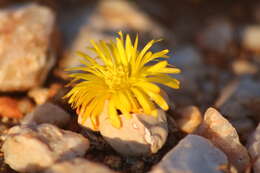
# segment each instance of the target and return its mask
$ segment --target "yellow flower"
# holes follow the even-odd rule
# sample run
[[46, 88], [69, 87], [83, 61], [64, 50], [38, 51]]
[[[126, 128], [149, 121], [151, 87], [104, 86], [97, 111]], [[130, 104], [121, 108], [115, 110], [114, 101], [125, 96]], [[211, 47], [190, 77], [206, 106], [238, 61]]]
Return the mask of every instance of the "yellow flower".
[[[114, 41], [107, 43], [104, 41], [95, 42], [91, 40], [92, 47], [89, 48], [97, 54], [95, 59], [82, 52], [77, 53], [84, 58], [80, 61], [83, 66], [70, 68], [68, 71], [81, 71], [77, 73], [71, 73], [70, 76], [74, 78], [70, 83], [74, 86], [65, 96], [65, 98], [69, 98], [69, 103], [73, 108], [77, 109], [77, 111], [82, 118], [83, 122], [89, 117], [94, 127], [97, 128], [99, 123], [98, 121], [98, 117], [104, 109], [105, 102], [108, 102], [108, 114], [110, 121], [114, 127], [121, 128], [121, 123], [120, 118], [118, 115], [119, 110], [124, 116], [131, 118], [131, 113], [143, 113], [150, 115], [157, 116], [157, 111], [155, 103], [161, 107], [164, 111], [168, 109], [168, 105], [161, 94], [160, 87], [156, 84], [161, 84], [175, 89], [179, 89], [179, 81], [166, 74], [181, 73], [178, 68], [171, 67], [166, 60], [161, 61], [157, 58], [168, 58], [167, 53], [169, 52], [167, 49], [154, 53], [148, 50], [152, 47], [152, 45], [161, 40], [152, 40], [140, 51], [138, 51], [138, 37], [137, 35], [133, 45], [129, 35], [124, 38], [123, 34], [119, 31], [119, 37]], [[147, 65], [152, 62], [152, 64]]]

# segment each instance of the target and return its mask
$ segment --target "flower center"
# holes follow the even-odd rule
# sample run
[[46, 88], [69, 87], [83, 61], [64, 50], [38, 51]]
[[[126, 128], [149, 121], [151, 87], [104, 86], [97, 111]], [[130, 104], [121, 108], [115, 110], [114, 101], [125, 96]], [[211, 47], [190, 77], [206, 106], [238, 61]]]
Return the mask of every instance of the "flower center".
[[116, 67], [118, 68], [109, 68], [106, 70], [107, 74], [105, 78], [105, 80], [110, 89], [115, 90], [117, 90], [126, 89], [130, 87], [129, 75], [129, 71], [128, 68], [122, 65], [120, 65]]

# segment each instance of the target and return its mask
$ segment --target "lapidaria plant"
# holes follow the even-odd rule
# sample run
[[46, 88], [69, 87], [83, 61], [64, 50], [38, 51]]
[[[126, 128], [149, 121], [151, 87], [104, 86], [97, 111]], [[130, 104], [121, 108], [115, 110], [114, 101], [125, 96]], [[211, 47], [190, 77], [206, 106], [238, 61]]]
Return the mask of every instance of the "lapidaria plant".
[[149, 50], [152, 46], [154, 44], [161, 40], [152, 40], [145, 45], [140, 51], [138, 48], [138, 35], [133, 43], [128, 33], [125, 37], [120, 31], [115, 41], [106, 42], [102, 40], [98, 42], [91, 41], [91, 47], [89, 47], [96, 55], [96, 57], [92, 57], [82, 52], [77, 52], [82, 58], [80, 61], [83, 66], [69, 68], [70, 75], [73, 79], [69, 84], [73, 87], [65, 96], [65, 98], [69, 98], [68, 103], [75, 109], [81, 119], [82, 123], [88, 119], [90, 119], [94, 129], [98, 129], [99, 125], [99, 115], [106, 109], [108, 117], [112, 125], [116, 128], [120, 128], [122, 124], [119, 114], [128, 118], [131, 118], [132, 113], [145, 114], [142, 116], [157, 116], [158, 112], [158, 106], [165, 111], [170, 108], [162, 94], [162, 90], [157, 84], [161, 84], [171, 88], [178, 89], [180, 85], [179, 81], [171, 77], [169, 74], [175, 74], [180, 73], [180, 69], [176, 68], [168, 63], [167, 58], [168, 49], [157, 52], [153, 52]]

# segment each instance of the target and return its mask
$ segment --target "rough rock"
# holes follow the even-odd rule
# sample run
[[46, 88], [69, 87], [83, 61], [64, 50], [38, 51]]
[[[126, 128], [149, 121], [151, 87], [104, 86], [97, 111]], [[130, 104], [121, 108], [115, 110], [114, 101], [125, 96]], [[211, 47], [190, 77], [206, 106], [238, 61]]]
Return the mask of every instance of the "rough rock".
[[64, 87], [61, 84], [57, 83], [53, 83], [49, 88], [45, 88], [39, 87], [31, 89], [28, 93], [28, 96], [32, 98], [36, 103], [38, 105], [44, 104], [46, 102], [55, 96], [61, 87]]
[[253, 74], [257, 73], [258, 69], [257, 65], [254, 64], [249, 62], [250, 61], [242, 60], [237, 60], [233, 62], [232, 65], [232, 69], [235, 74], [240, 75]]
[[7, 137], [3, 144], [2, 148], [5, 158], [5, 162], [13, 169], [19, 172], [32, 172], [39, 171], [54, 164], [56, 161], [60, 161], [70, 159], [84, 155], [86, 151], [89, 147], [89, 141], [82, 136], [73, 132], [69, 131], [62, 130], [52, 125], [48, 124], [44, 124], [34, 127], [16, 126], [10, 129]]
[[208, 173], [222, 173], [226, 170], [227, 172], [228, 162], [226, 155], [220, 150], [213, 145], [210, 141], [205, 138], [195, 135], [188, 135], [177, 144], [172, 150], [167, 153], [159, 163], [159, 164], [154, 167], [150, 173]]
[[249, 50], [254, 51], [252, 52], [260, 53], [260, 26], [256, 25], [252, 25], [247, 27], [246, 27], [243, 32], [242, 35], [242, 45]]
[[255, 129], [255, 125], [254, 121], [248, 118], [242, 118], [244, 119], [230, 121], [231, 125], [232, 124], [239, 134], [241, 138], [241, 140], [245, 140], [244, 141], [248, 140], [248, 139], [250, 135], [254, 130]]
[[71, 119], [70, 114], [69, 114], [64, 110], [58, 106], [48, 102], [39, 106], [31, 113], [26, 115], [24, 119], [23, 119], [21, 123], [24, 125], [36, 124], [40, 124], [47, 123], [53, 124], [59, 127], [64, 127], [69, 123]]
[[214, 18], [209, 20], [210, 21], [206, 27], [203, 27], [203, 31], [201, 31], [199, 37], [198, 35], [198, 40], [201, 47], [205, 49], [212, 50], [220, 53], [224, 53], [227, 49], [229, 45], [234, 38], [233, 33], [234, 29], [230, 21], [224, 18]]
[[18, 107], [20, 111], [21, 111], [23, 115], [25, 115], [32, 112], [34, 110], [35, 106], [31, 100], [29, 98], [25, 97], [26, 98], [23, 98], [18, 101]]
[[182, 131], [187, 133], [191, 133], [195, 131], [202, 121], [202, 116], [200, 111], [198, 107], [194, 106], [188, 106], [183, 108], [179, 110], [178, 111], [178, 112], [180, 116], [178, 120], [176, 121], [178, 126]]
[[49, 91], [47, 88], [34, 88], [28, 92], [28, 96], [32, 98], [36, 103], [38, 105], [44, 104], [47, 100], [48, 99]]
[[81, 158], [76, 158], [71, 160], [58, 163], [53, 165], [45, 171], [43, 172], [46, 173], [82, 173], [86, 173], [90, 171], [92, 172], [90, 173], [113, 173], [115, 172], [106, 167], [100, 164], [95, 163]]
[[157, 118], [148, 115], [140, 114], [132, 114], [132, 118], [128, 119], [122, 115], [120, 116], [122, 125], [121, 129], [118, 129], [112, 126], [107, 116], [106, 112], [103, 112], [100, 118], [100, 133], [111, 146], [118, 152], [124, 155], [132, 156], [145, 155], [151, 153], [156, 153], [163, 145], [166, 141], [168, 133], [166, 116], [164, 111], [158, 110], [159, 114]]
[[232, 120], [239, 119], [243, 119], [243, 117], [251, 117], [259, 121], [260, 119], [259, 104], [255, 104], [259, 102], [260, 92], [259, 87], [260, 89], [260, 81], [255, 80], [252, 78], [247, 77], [243, 77], [234, 87], [232, 93], [219, 108], [222, 113], [230, 119]]
[[240, 172], [244, 172], [249, 164], [250, 163], [250, 159], [248, 153], [246, 149], [240, 142], [239, 137], [237, 133], [235, 128], [215, 109], [213, 108], [208, 108], [206, 112], [205, 111], [204, 119], [202, 124], [198, 130], [198, 134], [204, 137], [209, 139], [212, 143], [222, 150], [227, 155], [230, 162], [233, 166], [235, 166], [239, 173]]
[[[89, 54], [89, 55], [93, 56], [93, 52], [85, 48], [90, 46], [89, 40], [109, 40], [114, 39], [115, 33], [121, 30], [130, 33], [137, 33], [142, 34], [146, 33], [155, 37], [156, 38], [160, 37], [166, 32], [163, 27], [156, 23], [151, 19], [141, 10], [138, 7], [134, 2], [123, 0], [100, 0], [95, 7], [82, 7], [82, 9], [78, 9], [72, 14], [66, 15], [67, 11], [64, 12], [64, 23], [71, 21], [69, 26], [62, 24], [63, 28], [60, 28], [67, 33], [68, 41], [72, 44], [68, 45], [68, 51], [63, 60], [60, 64], [61, 68], [65, 68], [79, 65], [79, 57], [76, 56], [75, 51], [82, 51]], [[79, 34], [70, 36], [72, 32], [71, 29], [74, 31], [79, 31]], [[85, 15], [78, 15], [80, 10]], [[73, 25], [73, 28], [70, 26]]]
[[12, 118], [21, 118], [23, 115], [19, 108], [19, 104], [17, 100], [10, 97], [7, 97], [3, 96], [1, 97], [0, 98], [0, 116]]
[[258, 126], [253, 134], [250, 139], [248, 143], [248, 150], [253, 160], [255, 160], [253, 168], [254, 170], [254, 172], [260, 172], [260, 124], [259, 122]]
[[0, 91], [21, 91], [30, 89], [41, 84], [45, 79], [50, 68], [54, 65], [55, 59], [55, 45], [56, 41], [53, 35], [54, 31], [54, 26], [55, 16], [52, 10], [43, 6], [33, 4], [15, 8], [1, 9], [0, 12], [0, 63]]

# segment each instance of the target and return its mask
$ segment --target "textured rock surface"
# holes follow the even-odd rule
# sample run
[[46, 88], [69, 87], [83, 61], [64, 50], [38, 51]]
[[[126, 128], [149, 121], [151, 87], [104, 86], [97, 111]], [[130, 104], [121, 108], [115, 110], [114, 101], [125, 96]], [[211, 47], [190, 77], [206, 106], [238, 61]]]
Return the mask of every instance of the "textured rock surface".
[[110, 122], [105, 113], [102, 114], [100, 120], [100, 131], [102, 135], [113, 148], [120, 153], [124, 155], [128, 155], [133, 156], [143, 155], [151, 153], [155, 153], [162, 147], [165, 142], [167, 138], [168, 133], [166, 116], [164, 111], [158, 110], [159, 114], [157, 118], [147, 115], [137, 114], [133, 114], [131, 119], [127, 119], [125, 116], [121, 115], [122, 128], [118, 129], [113, 127]]
[[249, 164], [250, 163], [250, 159], [247, 151], [245, 147], [240, 143], [238, 134], [237, 134], [236, 130], [216, 109], [212, 108], [208, 108], [204, 116], [204, 118], [203, 122], [198, 131], [199, 134], [207, 138], [215, 145], [223, 151], [224, 151], [232, 165], [235, 166], [239, 173], [240, 172], [244, 172]]
[[220, 107], [221, 112], [231, 120], [238, 119], [243, 119], [243, 117], [251, 117], [257, 120], [258, 121], [260, 121], [260, 113], [258, 110], [259, 104], [256, 104], [260, 102], [260, 89], [259, 91], [260, 85], [260, 81], [247, 77], [243, 77], [235, 87], [233, 92], [225, 102]]
[[242, 36], [242, 41], [243, 41], [242, 43], [244, 46], [246, 48], [257, 53], [260, 53], [260, 40], [259, 42], [260, 38], [260, 27], [256, 25], [251, 25], [253, 26], [249, 26], [245, 28], [243, 33]]
[[188, 106], [179, 110], [178, 112], [180, 115], [179, 119], [176, 121], [178, 126], [182, 131], [187, 133], [191, 133], [195, 131], [202, 121], [202, 116], [200, 111], [198, 107], [194, 106]]
[[64, 127], [70, 122], [71, 118], [69, 114], [64, 110], [58, 106], [51, 103], [46, 103], [39, 106], [31, 113], [25, 116], [21, 123], [24, 125], [28, 124], [30, 125], [35, 124], [39, 124], [48, 123], [53, 124], [60, 127]]
[[27, 90], [41, 84], [45, 79], [49, 70], [54, 65], [55, 59], [55, 53], [54, 38], [52, 35], [54, 28], [55, 15], [49, 8], [37, 5], [27, 5], [19, 8], [1, 9], [0, 12], [0, 80], [0, 91], [9, 91], [20, 90], [18, 91]]
[[36, 103], [38, 105], [44, 104], [47, 100], [49, 95], [49, 90], [46, 88], [35, 88], [33, 89], [28, 92], [28, 96], [32, 98]]
[[89, 172], [94, 173], [113, 173], [115, 172], [106, 167], [102, 165], [95, 163], [89, 161], [81, 158], [76, 158], [71, 160], [58, 163], [53, 165], [44, 172], [45, 173], [85, 173]]
[[167, 153], [161, 161], [153, 169], [150, 173], [223, 173], [225, 169], [227, 172], [228, 163], [226, 155], [220, 150], [213, 145], [210, 141], [205, 138], [195, 135], [188, 135], [178, 143], [178, 145], [174, 147], [171, 151]]
[[6, 97], [2, 96], [4, 97], [0, 97], [0, 116], [12, 118], [20, 118], [22, 117], [22, 113], [19, 109], [19, 105], [18, 101], [10, 97]]
[[89, 146], [89, 141], [82, 136], [73, 132], [62, 130], [52, 125], [48, 124], [43, 124], [36, 127], [32, 127], [16, 126], [9, 130], [7, 138], [4, 142], [2, 149], [5, 156], [5, 162], [13, 169], [19, 172], [34, 172], [50, 166], [57, 161], [65, 160], [84, 155]]
[[259, 122], [258, 126], [255, 131], [250, 140], [248, 144], [248, 149], [251, 156], [255, 161], [253, 166], [254, 172], [260, 172], [260, 124]]
[[215, 51], [220, 53], [224, 53], [227, 49], [232, 40], [234, 39], [233, 32], [234, 29], [230, 21], [224, 18], [211, 18], [209, 21], [209, 23], [202, 31], [198, 37], [199, 43], [201, 47], [207, 49]]

